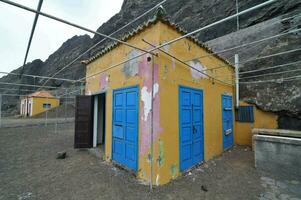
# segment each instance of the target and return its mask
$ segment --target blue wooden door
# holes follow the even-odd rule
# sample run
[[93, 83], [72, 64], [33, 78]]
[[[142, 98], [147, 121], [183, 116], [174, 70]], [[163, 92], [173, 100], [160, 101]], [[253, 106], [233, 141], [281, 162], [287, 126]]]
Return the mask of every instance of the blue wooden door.
[[180, 87], [179, 92], [179, 128], [180, 128], [179, 132], [180, 164], [180, 170], [183, 171], [204, 160], [204, 155], [203, 126], [203, 92], [200, 90], [193, 89], [185, 87]]
[[132, 170], [137, 170], [137, 164], [138, 134], [138, 87], [132, 87], [119, 89], [113, 91], [113, 108], [112, 146], [112, 159], [122, 165]]
[[233, 114], [232, 97], [227, 95], [222, 95], [222, 128], [223, 142], [223, 146], [224, 150], [229, 149], [233, 144]]

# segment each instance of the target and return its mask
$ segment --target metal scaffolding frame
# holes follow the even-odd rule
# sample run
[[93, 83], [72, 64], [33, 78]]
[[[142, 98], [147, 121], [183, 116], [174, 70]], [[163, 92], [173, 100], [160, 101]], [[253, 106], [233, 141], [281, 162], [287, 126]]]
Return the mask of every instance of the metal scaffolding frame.
[[[81, 54], [74, 60], [65, 66], [57, 72], [50, 76], [22, 75], [25, 76], [30, 76], [36, 78], [48, 79], [41, 85], [36, 85], [12, 83], [8, 83], [0, 82], [0, 84], [15, 85], [20, 86], [44, 88], [57, 89], [60, 87], [45, 86], [50, 79], [68, 81], [74, 84], [78, 82], [83, 82], [92, 77], [114, 68], [135, 59], [147, 54], [151, 54], [154, 61], [154, 51], [158, 50], [171, 57], [186, 66], [197, 71], [202, 74], [212, 79], [225, 84], [229, 84], [225, 80], [219, 79], [215, 76], [211, 76], [203, 71], [222, 68], [224, 66], [218, 66], [214, 68], [203, 70], [196, 69], [180, 59], [162, 49], [166, 45], [172, 44], [180, 40], [217, 25], [232, 19], [237, 18], [237, 27], [239, 27], [238, 17], [244, 14], [278, 1], [276, 0], [269, 0], [263, 3], [240, 12], [238, 12], [238, 5], [237, 8], [237, 13], [208, 25], [186, 34], [157, 46], [152, 45], [148, 42], [144, 40], [147, 43], [153, 47], [149, 50], [145, 50], [127, 43], [118, 39], [111, 37], [113, 35], [139, 19], [167, 1], [165, 0], [158, 4], [153, 8], [124, 26], [109, 35], [105, 35], [86, 28], [81, 26], [33, 9], [21, 5], [7, 0], [0, 0], [0, 1], [26, 10], [52, 19], [64, 23], [101, 36], [105, 38], [97, 43]], [[81, 78], [77, 80], [64, 79], [60, 78], [53, 78], [58, 74], [65, 69], [70, 66], [85, 54], [98, 45], [106, 39], [110, 39], [141, 51], [144, 52], [130, 59], [125, 60], [116, 64], [109, 66], [104, 69], [86, 77]], [[300, 31], [301, 29], [298, 29], [266, 38], [248, 43], [210, 54], [211, 56], [235, 49], [258, 43]], [[283, 52], [264, 56], [240, 62], [236, 59], [235, 65], [237, 66], [242, 64], [260, 59], [262, 59], [294, 52], [301, 50], [301, 49], [296, 49]], [[293, 76], [280, 79], [248, 82], [241, 82], [236, 85], [243, 84], [254, 83], [273, 82], [286, 81], [301, 80], [301, 76]], [[57, 90], [55, 96], [59, 98], [74, 99], [74, 96], [68, 97], [72, 94], [79, 92], [78, 88], [70, 93], [66, 87], [64, 95], [57, 95]], [[0, 128], [1, 126], [1, 115], [2, 97], [13, 95], [15, 94], [0, 94]], [[55, 127], [54, 131], [57, 133], [58, 128], [57, 120], [58, 114], [56, 109], [55, 113], [56, 117]], [[246, 72], [239, 73], [238, 69], [237, 71], [236, 81], [238, 82], [240, 78], [237, 76]], [[48, 111], [46, 111], [45, 120], [45, 125], [47, 126]], [[67, 102], [66, 100], [65, 105], [65, 117], [66, 119]], [[280, 65], [277, 67], [289, 65], [293, 63]], [[150, 180], [150, 187], [152, 190], [152, 180]], [[151, 163], [152, 161], [153, 152], [151, 152]], [[153, 171], [151, 167], [151, 176], [152, 178]], [[153, 137], [153, 130], [151, 131], [151, 137]], [[151, 114], [153, 115], [153, 109], [151, 109]], [[290, 70], [288, 72], [292, 72], [295, 70]], [[26, 95], [17, 95], [20, 96], [28, 96]], [[14, 73], [6, 73], [10, 75]], [[152, 94], [154, 92], [152, 86]], [[152, 104], [154, 99], [152, 97]], [[268, 68], [272, 70], [272, 67]], [[152, 118], [152, 124], [153, 122], [153, 117]], [[153, 143], [153, 138], [151, 140]], [[295, 63], [301, 62], [299, 61]]]

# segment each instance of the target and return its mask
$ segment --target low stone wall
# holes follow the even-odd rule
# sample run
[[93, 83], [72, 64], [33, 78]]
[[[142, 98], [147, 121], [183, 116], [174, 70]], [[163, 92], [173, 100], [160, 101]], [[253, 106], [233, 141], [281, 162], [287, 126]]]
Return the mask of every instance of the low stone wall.
[[255, 168], [262, 170], [267, 171], [273, 174], [283, 176], [290, 178], [294, 178], [299, 177], [300, 181], [301, 179], [301, 132], [299, 131], [280, 130], [274, 129], [253, 129], [253, 141], [255, 156]]

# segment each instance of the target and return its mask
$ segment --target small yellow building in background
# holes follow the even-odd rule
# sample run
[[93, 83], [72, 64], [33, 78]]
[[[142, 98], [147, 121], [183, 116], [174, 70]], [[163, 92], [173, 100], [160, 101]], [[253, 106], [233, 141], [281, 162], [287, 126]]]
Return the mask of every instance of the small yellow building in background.
[[29, 116], [31, 117], [49, 110], [59, 106], [60, 102], [59, 100], [48, 92], [46, 91], [38, 91], [22, 98], [21, 100], [20, 109], [20, 115], [25, 117]]
[[[236, 141], [248, 145], [250, 126], [235, 123], [235, 111], [233, 99], [235, 92], [233, 80], [223, 80], [223, 77], [233, 77], [234, 67], [226, 61], [217, 55], [212, 55], [213, 52], [202, 43], [193, 37], [188, 37], [166, 46], [160, 49], [139, 57], [142, 52], [121, 44], [113, 43], [93, 57], [86, 61], [86, 96], [78, 97], [76, 105], [75, 148], [102, 147], [105, 160], [114, 162], [134, 172], [138, 177], [155, 185], [166, 184], [194, 166], [219, 155], [224, 151], [232, 147]], [[186, 33], [177, 25], [172, 23], [159, 11], [157, 15], [126, 35], [122, 40], [142, 49], [147, 50], [179, 37]], [[260, 118], [266, 116], [259, 113], [255, 119], [264, 123]], [[124, 60], [134, 58], [136, 59], [123, 63]], [[270, 118], [274, 122], [274, 117]]]

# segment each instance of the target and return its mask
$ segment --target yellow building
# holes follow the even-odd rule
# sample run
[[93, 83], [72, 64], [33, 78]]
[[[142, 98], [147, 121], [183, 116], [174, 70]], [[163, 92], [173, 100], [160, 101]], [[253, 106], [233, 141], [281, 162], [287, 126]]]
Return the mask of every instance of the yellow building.
[[234, 139], [236, 144], [252, 146], [252, 129], [255, 128], [276, 129], [278, 128], [278, 117], [279, 116], [274, 113], [263, 111], [259, 109], [255, 106], [242, 101], [240, 102], [240, 106], [238, 109], [246, 108], [250, 108], [253, 116], [251, 120], [240, 120], [240, 119], [236, 117]]
[[38, 91], [22, 98], [21, 100], [20, 109], [20, 115], [23, 116], [34, 116], [38, 114], [54, 108], [58, 106], [59, 106], [60, 101], [48, 92], [46, 91]]
[[[231, 77], [235, 70], [228, 62], [216, 55], [211, 55], [212, 51], [195, 38], [188, 37], [179, 41], [147, 54], [120, 65], [115, 65], [129, 59], [135, 57], [143, 52], [131, 48], [122, 44], [113, 43], [93, 57], [83, 62], [87, 63], [86, 74], [86, 96], [77, 97], [76, 123], [75, 134], [75, 148], [100, 147], [104, 150], [105, 160], [114, 162], [134, 172], [139, 178], [156, 185], [162, 185], [170, 181], [197, 164], [219, 155], [234, 144], [234, 114], [233, 101], [234, 91], [233, 80], [223, 81], [223, 77]], [[140, 48], [147, 50], [181, 36], [186, 33], [177, 25], [172, 23], [162, 15], [162, 9], [155, 16], [125, 36], [122, 40]]]

